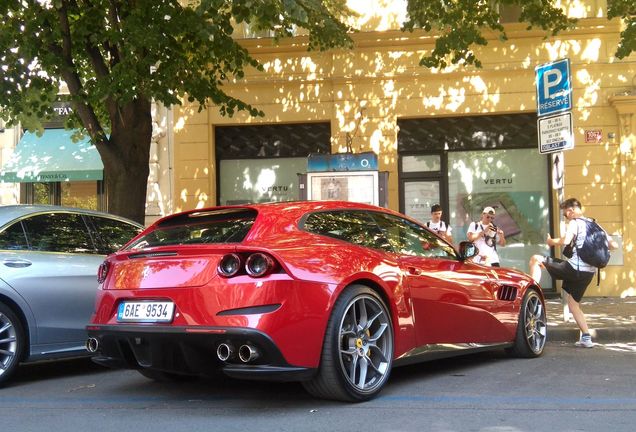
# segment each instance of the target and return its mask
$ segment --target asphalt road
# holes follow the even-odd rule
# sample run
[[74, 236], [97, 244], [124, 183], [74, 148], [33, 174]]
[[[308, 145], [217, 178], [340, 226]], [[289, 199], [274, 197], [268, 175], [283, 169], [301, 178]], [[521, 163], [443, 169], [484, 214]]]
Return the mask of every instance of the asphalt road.
[[509, 359], [502, 353], [488, 353], [426, 363], [395, 369], [388, 385], [378, 398], [362, 404], [346, 404], [312, 399], [300, 385], [227, 380], [223, 382], [195, 381], [180, 383], [155, 383], [132, 371], [109, 371], [84, 360], [79, 360], [23, 366], [13, 383], [0, 390], [0, 422], [3, 431], [154, 431], [365, 431], [603, 431], [633, 431], [636, 423], [636, 344], [605, 346], [598, 346], [593, 349], [577, 349], [570, 345], [551, 343], [542, 358], [529, 360]]

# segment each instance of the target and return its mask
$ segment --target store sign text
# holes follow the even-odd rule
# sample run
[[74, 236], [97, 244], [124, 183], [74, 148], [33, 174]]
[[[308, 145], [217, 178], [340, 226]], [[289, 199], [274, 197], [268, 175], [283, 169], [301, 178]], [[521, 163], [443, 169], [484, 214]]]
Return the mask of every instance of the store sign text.
[[485, 185], [495, 185], [508, 184], [512, 184], [514, 179], [510, 178], [500, 178], [498, 179], [487, 179], [483, 180]]

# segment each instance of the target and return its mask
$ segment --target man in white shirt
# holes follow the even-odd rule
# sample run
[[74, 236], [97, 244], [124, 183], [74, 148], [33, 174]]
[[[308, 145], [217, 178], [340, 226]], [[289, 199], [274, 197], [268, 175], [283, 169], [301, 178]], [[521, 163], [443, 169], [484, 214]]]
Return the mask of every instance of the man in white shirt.
[[467, 237], [469, 241], [473, 242], [480, 252], [475, 258], [475, 262], [496, 267], [500, 267], [500, 260], [496, 249], [497, 245], [502, 246], [506, 244], [504, 232], [494, 224], [495, 212], [494, 207], [485, 207], [482, 212], [481, 218], [479, 222], [471, 222], [467, 232]]
[[[580, 307], [580, 302], [597, 269], [584, 261], [578, 255], [577, 248], [581, 248], [587, 235], [587, 227], [581, 207], [581, 203], [575, 198], [570, 198], [561, 203], [560, 207], [567, 222], [565, 234], [558, 238], [552, 238], [548, 233], [547, 242], [548, 246], [564, 246], [572, 244], [571, 255], [564, 260], [547, 256], [537, 255], [532, 256], [529, 263], [530, 274], [537, 283], [541, 277], [541, 267], [545, 268], [554, 279], [559, 279], [563, 281], [562, 288], [567, 294], [568, 307], [581, 331], [581, 336], [575, 346], [590, 348], [594, 346], [587, 324], [585, 316]], [[609, 249], [616, 249], [619, 245], [606, 233]]]
[[452, 231], [450, 225], [449, 225], [441, 219], [443, 213], [442, 208], [439, 204], [436, 204], [431, 207], [431, 220], [428, 222], [426, 224], [428, 228], [435, 232], [450, 243], [453, 241], [451, 231]]

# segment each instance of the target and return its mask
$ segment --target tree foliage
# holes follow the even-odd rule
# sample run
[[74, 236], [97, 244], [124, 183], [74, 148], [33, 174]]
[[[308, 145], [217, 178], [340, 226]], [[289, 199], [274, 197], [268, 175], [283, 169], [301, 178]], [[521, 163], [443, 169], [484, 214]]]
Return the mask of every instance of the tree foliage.
[[576, 21], [567, 17], [561, 8], [554, 6], [554, 2], [549, 0], [499, 0], [495, 1], [449, 0], [428, 1], [424, 0], [411, 0], [408, 4], [408, 19], [404, 26], [405, 30], [412, 31], [418, 27], [428, 31], [441, 31], [440, 37], [436, 40], [434, 49], [431, 54], [422, 58], [420, 64], [427, 67], [445, 67], [449, 64], [471, 64], [481, 68], [481, 63], [472, 50], [475, 45], [487, 46], [487, 40], [484, 35], [484, 30], [490, 30], [499, 34], [502, 41], [508, 39], [500, 18], [500, 7], [516, 5], [520, 10], [520, 22], [528, 23], [528, 29], [537, 27], [555, 34], [574, 25]]
[[612, 19], [613, 18], [619, 17], [623, 19], [625, 23], [625, 28], [621, 33], [621, 39], [615, 55], [621, 59], [626, 57], [636, 50], [636, 3], [632, 0], [608, 0], [608, 18]]
[[320, 50], [338, 46], [351, 47], [350, 28], [343, 24], [345, 11], [344, 0], [205, 0], [187, 2], [175, 0], [148, 1], [104, 0], [1, 0], [0, 6], [0, 110], [11, 123], [31, 129], [41, 128], [41, 122], [53, 116], [52, 104], [57, 98], [62, 82], [66, 83], [74, 110], [66, 127], [84, 129], [96, 146], [104, 163], [110, 211], [142, 221], [144, 209], [148, 159], [151, 134], [151, 100], [158, 101], [168, 106], [187, 100], [198, 102], [202, 109], [210, 105], [218, 107], [222, 114], [232, 115], [241, 109], [253, 115], [262, 115], [258, 109], [228, 94], [223, 85], [234, 79], [241, 79], [247, 67], [261, 68], [260, 64], [232, 37], [236, 26], [245, 22], [256, 29], [271, 29], [276, 39], [292, 35], [296, 27], [308, 29], [309, 48]]

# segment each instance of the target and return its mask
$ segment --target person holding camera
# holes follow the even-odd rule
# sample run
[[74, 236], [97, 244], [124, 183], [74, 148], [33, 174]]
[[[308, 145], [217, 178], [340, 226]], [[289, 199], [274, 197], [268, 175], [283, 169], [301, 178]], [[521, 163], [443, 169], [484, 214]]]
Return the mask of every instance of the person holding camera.
[[475, 262], [496, 267], [500, 267], [500, 260], [496, 249], [498, 244], [500, 246], [505, 246], [506, 242], [504, 232], [494, 224], [495, 210], [493, 207], [485, 207], [482, 212], [480, 221], [471, 223], [467, 232], [467, 237], [469, 241], [473, 242], [480, 252], [475, 258]]

